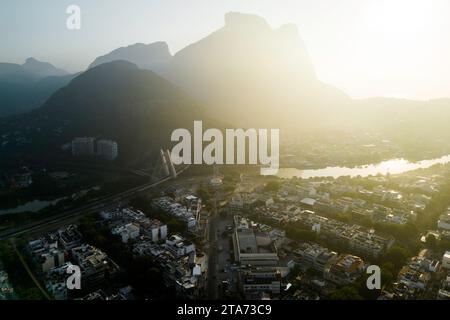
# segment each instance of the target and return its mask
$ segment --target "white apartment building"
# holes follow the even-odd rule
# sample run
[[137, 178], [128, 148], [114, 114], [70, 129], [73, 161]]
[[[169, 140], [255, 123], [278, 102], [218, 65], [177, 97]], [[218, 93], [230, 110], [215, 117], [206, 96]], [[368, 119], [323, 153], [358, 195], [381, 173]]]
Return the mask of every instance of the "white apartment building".
[[140, 223], [142, 229], [142, 233], [149, 237], [153, 242], [156, 242], [160, 240], [165, 240], [167, 237], [168, 230], [167, 229], [167, 225], [163, 224], [161, 221], [157, 220], [149, 220]]
[[450, 251], [448, 251], [443, 255], [442, 266], [443, 268], [450, 269]]
[[118, 146], [117, 142], [110, 140], [99, 140], [97, 143], [97, 154], [102, 157], [109, 160], [113, 160], [117, 158], [118, 156]]
[[94, 138], [92, 137], [78, 137], [73, 139], [71, 145], [72, 151], [72, 155], [77, 156], [95, 155], [94, 154]]
[[65, 261], [65, 256], [64, 252], [57, 249], [53, 249], [41, 255], [39, 258], [42, 269], [43, 272], [48, 273], [51, 269], [62, 265]]
[[178, 235], [171, 235], [166, 241], [166, 249], [173, 253], [177, 258], [190, 254], [191, 252], [195, 252], [195, 244], [192, 244], [194, 243], [188, 241], [182, 237]]
[[447, 210], [447, 213], [440, 216], [438, 222], [438, 229], [450, 230], [450, 206]]
[[140, 228], [136, 225], [132, 223], [130, 223], [125, 225], [114, 228], [114, 229], [110, 232], [115, 235], [120, 235], [123, 243], [127, 243], [129, 240], [133, 240], [139, 237], [140, 232]]

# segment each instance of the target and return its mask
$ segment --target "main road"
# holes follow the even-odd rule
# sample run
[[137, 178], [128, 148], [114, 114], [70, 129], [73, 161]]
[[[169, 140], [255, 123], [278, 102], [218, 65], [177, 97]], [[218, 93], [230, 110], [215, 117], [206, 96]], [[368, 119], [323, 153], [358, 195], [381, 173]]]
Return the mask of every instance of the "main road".
[[[173, 177], [169, 176], [157, 181], [129, 189], [125, 191], [98, 199], [90, 201], [78, 208], [67, 210], [35, 222], [0, 232], [0, 241], [32, 232], [55, 225], [66, 223], [71, 221], [75, 221], [83, 215], [100, 210], [117, 201], [127, 200], [139, 193], [146, 191], [172, 179]], [[188, 164], [176, 174], [180, 174], [189, 168]]]
[[211, 215], [208, 220], [207, 229], [208, 227], [207, 235], [208, 239], [207, 239], [209, 247], [208, 250], [208, 259], [207, 280], [206, 295], [208, 299], [214, 300], [218, 299], [219, 295], [219, 290], [218, 275], [217, 254], [218, 250], [217, 237], [217, 223], [218, 219], [217, 200], [217, 193], [215, 190], [214, 195], [213, 211]]

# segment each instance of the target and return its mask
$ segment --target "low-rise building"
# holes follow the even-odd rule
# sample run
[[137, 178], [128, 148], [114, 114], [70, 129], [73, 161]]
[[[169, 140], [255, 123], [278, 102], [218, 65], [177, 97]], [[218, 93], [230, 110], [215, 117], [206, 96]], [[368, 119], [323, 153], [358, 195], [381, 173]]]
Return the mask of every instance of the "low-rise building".
[[71, 144], [72, 154], [75, 156], [87, 156], [94, 155], [94, 140], [96, 140], [92, 137], [78, 137], [73, 139]]
[[438, 223], [437, 225], [439, 229], [448, 230], [450, 230], [450, 206], [447, 210], [447, 212], [439, 217]]
[[254, 268], [245, 271], [240, 274], [242, 285], [242, 290], [244, 294], [246, 299], [259, 299], [262, 293], [266, 293], [272, 295], [276, 295], [280, 294], [281, 288], [281, 275], [280, 271], [275, 268], [271, 268], [265, 267], [263, 268]]
[[323, 273], [325, 270], [325, 268], [338, 258], [338, 254], [332, 251], [317, 244], [311, 244], [305, 243], [294, 252], [299, 257], [300, 261], [304, 268], [310, 267], [319, 272]]
[[364, 261], [359, 257], [353, 255], [347, 254], [342, 254], [332, 263], [325, 268], [324, 274], [324, 278], [330, 281], [339, 285], [344, 285], [352, 283], [363, 273], [364, 269]]
[[264, 266], [270, 266], [277, 265], [279, 260], [276, 247], [268, 234], [253, 230], [249, 225], [248, 221], [235, 215], [235, 230], [233, 234], [233, 243], [235, 258], [237, 261], [243, 265]]
[[104, 281], [107, 274], [110, 277], [114, 276], [119, 271], [119, 267], [102, 251], [90, 245], [84, 244], [79, 247], [72, 249], [72, 256], [75, 264], [79, 266], [81, 271], [81, 278], [82, 286], [86, 288], [95, 287]]
[[130, 240], [135, 240], [140, 234], [140, 229], [138, 225], [131, 223], [127, 223], [129, 224], [122, 225], [114, 228], [111, 230], [111, 234], [120, 236], [123, 243], [127, 243]]
[[65, 252], [57, 249], [51, 249], [51, 250], [45, 253], [41, 254], [38, 258], [38, 262], [41, 266], [42, 270], [44, 273], [48, 273], [52, 268], [58, 267], [64, 264], [65, 260]]
[[442, 267], [446, 269], [450, 269], [450, 251], [446, 251], [444, 255], [443, 256], [442, 263]]
[[442, 285], [438, 293], [437, 299], [442, 300], [450, 300], [450, 276], [447, 276], [445, 280], [442, 283]]
[[100, 140], [98, 141], [97, 142], [97, 154], [102, 157], [108, 160], [113, 160], [117, 158], [118, 156], [118, 146], [117, 142], [110, 140]]
[[58, 234], [59, 242], [62, 248], [69, 250], [80, 245], [82, 242], [83, 238], [76, 225], [69, 225], [68, 227], [59, 229], [57, 232]]
[[164, 197], [156, 198], [152, 200], [152, 209], [159, 210], [165, 213], [175, 217], [185, 222], [188, 230], [195, 230], [197, 226], [197, 222], [198, 214], [199, 207], [195, 206], [196, 207], [187, 207], [181, 204], [174, 201], [171, 197], [166, 196]]
[[154, 219], [152, 220], [145, 221], [140, 223], [141, 229], [141, 233], [145, 235], [155, 242], [162, 240], [166, 240], [168, 231], [167, 229], [167, 225], [158, 220]]
[[185, 239], [181, 236], [176, 234], [171, 236], [166, 240], [165, 246], [174, 256], [178, 258], [184, 256], [194, 253], [195, 255], [195, 244]]
[[398, 277], [398, 281], [403, 284], [412, 289], [425, 290], [431, 278], [429, 273], [414, 269], [409, 265], [402, 267], [399, 273]]

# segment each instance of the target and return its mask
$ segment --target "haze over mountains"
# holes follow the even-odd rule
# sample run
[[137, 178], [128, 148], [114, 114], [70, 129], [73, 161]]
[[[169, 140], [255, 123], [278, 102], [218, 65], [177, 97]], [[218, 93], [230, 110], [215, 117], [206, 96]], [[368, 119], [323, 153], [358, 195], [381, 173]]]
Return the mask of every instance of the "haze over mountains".
[[43, 62], [31, 57], [27, 59], [25, 63], [21, 66], [25, 71], [39, 78], [39, 77], [42, 78], [50, 76], [64, 76], [69, 74], [69, 73], [61, 69], [55, 67], [51, 64], [47, 62]]
[[[226, 15], [224, 27], [183, 49], [171, 57], [165, 45], [159, 42], [145, 46], [137, 45], [119, 49], [101, 58], [106, 61], [111, 61], [117, 58], [130, 61], [144, 68], [151, 69], [185, 90], [208, 105], [208, 111], [213, 117], [221, 118], [240, 126], [268, 126], [294, 130], [301, 128], [323, 128], [348, 126], [373, 127], [396, 131], [401, 125], [407, 132], [413, 129], [420, 133], [419, 127], [428, 130], [427, 124], [445, 136], [450, 134], [442, 120], [444, 115], [450, 115], [450, 100], [445, 99], [437, 101], [419, 102], [397, 99], [378, 99], [352, 100], [337, 88], [323, 83], [317, 77], [306, 47], [294, 25], [285, 25], [275, 30], [262, 18], [254, 15], [231, 12]], [[163, 51], [165, 58], [160, 65], [156, 62]], [[148, 54], [151, 48], [159, 55]]]
[[[87, 70], [68, 84], [72, 76], [61, 76], [61, 71], [46, 64], [29, 61], [22, 66], [5, 64], [0, 65], [0, 90], [13, 83], [19, 96], [36, 97], [20, 87], [24, 83], [40, 87], [45, 83], [47, 92], [61, 88], [40, 108], [30, 114], [70, 123], [70, 135], [104, 135], [127, 144], [155, 146], [162, 141], [147, 136], [164, 136], [165, 141], [170, 138], [170, 131], [176, 127], [191, 127], [193, 120], [218, 119], [238, 127], [254, 127], [281, 128], [282, 132], [298, 134], [305, 129], [341, 129], [352, 128], [381, 130], [395, 138], [402, 139], [413, 144], [420, 140], [427, 144], [438, 140], [447, 142], [450, 138], [450, 128], [447, 123], [450, 116], [450, 99], [424, 102], [382, 98], [361, 100], [353, 100], [338, 89], [321, 82], [317, 77], [307, 50], [295, 26], [286, 25], [274, 30], [263, 18], [253, 15], [229, 12], [225, 17], [225, 26], [172, 56], [166, 43], [138, 44], [120, 48], [96, 59]], [[15, 105], [31, 107], [31, 102], [22, 102]], [[136, 150], [129, 149], [130, 154], [138, 154]], [[41, 78], [53, 72], [53, 77]], [[8, 103], [9, 108], [14, 108], [14, 103]]]
[[64, 124], [64, 132], [58, 144], [77, 136], [99, 136], [117, 141], [120, 145], [121, 153], [128, 159], [138, 158], [161, 148], [169, 145], [171, 133], [174, 129], [182, 127], [192, 127], [194, 120], [203, 119], [207, 124], [214, 125], [205, 115], [204, 110], [200, 103], [180, 89], [151, 71], [139, 69], [136, 65], [126, 61], [119, 60], [103, 64], [92, 68], [78, 76], [65, 87], [59, 90], [41, 107], [32, 112], [28, 117], [42, 119], [49, 123]]
[[52, 94], [58, 89], [67, 84], [74, 76], [63, 70], [55, 67], [49, 63], [39, 61], [33, 58], [28, 58], [24, 64], [0, 63], [0, 116], [3, 116], [20, 113], [39, 107]]
[[[321, 83], [317, 78], [307, 50], [294, 25], [286, 25], [273, 30], [264, 19], [254, 15], [232, 12], [225, 15], [225, 26], [201, 40], [186, 47], [171, 57], [167, 45], [160, 42], [147, 45], [138, 44], [116, 50], [94, 61], [92, 65], [97, 65], [102, 61], [112, 61], [116, 59], [128, 60], [143, 68], [151, 69], [207, 104], [209, 113], [214, 117], [223, 118], [236, 124], [260, 126], [275, 125], [283, 126], [292, 125], [292, 115], [305, 118], [309, 116], [320, 117], [326, 112], [310, 105], [321, 105], [333, 102], [338, 103], [349, 100], [345, 94], [334, 88]], [[285, 112], [274, 115], [271, 111], [275, 108], [282, 108]]]
[[151, 70], [155, 72], [160, 72], [164, 68], [165, 68], [172, 58], [167, 43], [163, 42], [156, 42], [148, 45], [139, 43], [125, 47], [118, 48], [107, 54], [97, 58], [91, 64], [88, 69], [92, 68], [101, 64], [117, 60], [124, 60], [129, 61], [137, 65], [139, 68]]

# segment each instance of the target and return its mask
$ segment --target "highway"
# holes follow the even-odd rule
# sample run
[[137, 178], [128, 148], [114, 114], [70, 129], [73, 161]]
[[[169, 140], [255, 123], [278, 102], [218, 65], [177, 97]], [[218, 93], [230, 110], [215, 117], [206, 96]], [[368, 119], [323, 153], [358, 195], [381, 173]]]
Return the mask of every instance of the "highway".
[[[138, 193], [146, 191], [172, 179], [173, 177], [169, 176], [160, 180], [129, 189], [125, 191], [88, 202], [83, 206], [73, 209], [67, 210], [43, 219], [21, 226], [0, 232], [0, 241], [15, 237], [55, 225], [76, 221], [81, 216], [89, 213], [94, 212], [109, 206], [118, 201], [126, 200], [133, 197]], [[189, 168], [189, 164], [176, 173], [180, 174]]]

